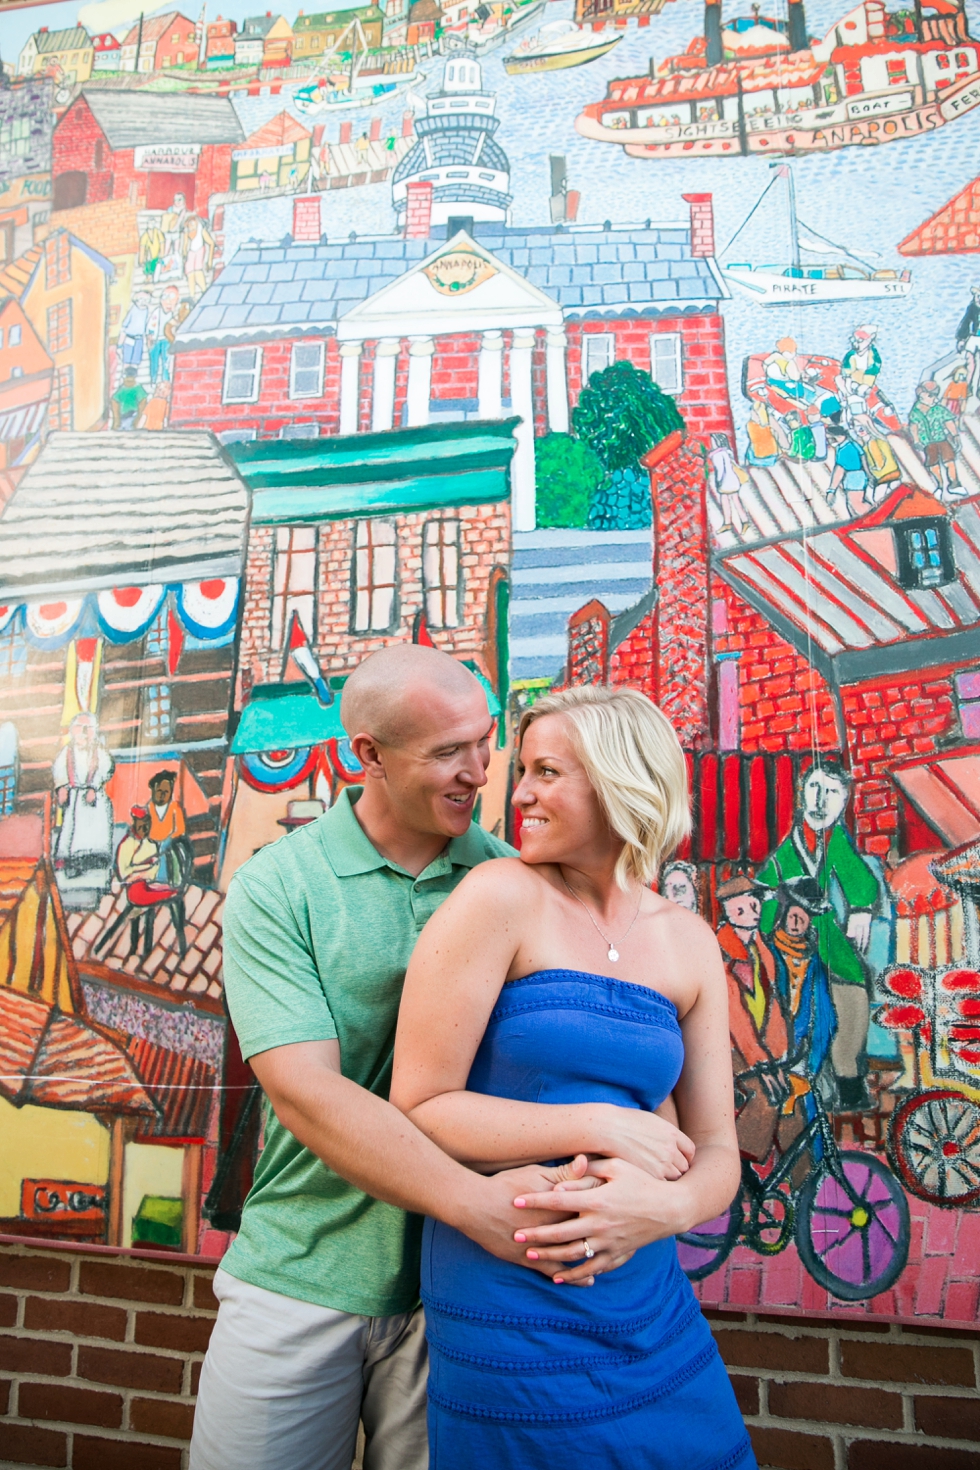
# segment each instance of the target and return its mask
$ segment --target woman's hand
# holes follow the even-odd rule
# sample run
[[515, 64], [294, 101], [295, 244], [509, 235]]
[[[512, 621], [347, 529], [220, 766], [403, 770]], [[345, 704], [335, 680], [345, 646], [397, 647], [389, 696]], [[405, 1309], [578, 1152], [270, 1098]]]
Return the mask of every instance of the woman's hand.
[[656, 1113], [612, 1105], [603, 1105], [603, 1114], [600, 1125], [603, 1137], [603, 1147], [596, 1151], [625, 1161], [658, 1180], [673, 1181], [682, 1177], [694, 1161], [696, 1149], [691, 1139], [667, 1119]]
[[[515, 1207], [566, 1213], [573, 1199], [578, 1212], [575, 1218], [544, 1225], [532, 1225], [515, 1233], [515, 1241], [526, 1243], [528, 1261], [540, 1263], [575, 1263], [552, 1278], [559, 1284], [576, 1284], [623, 1265], [642, 1246], [686, 1228], [675, 1192], [640, 1168], [615, 1158], [591, 1161], [586, 1176], [557, 1182], [550, 1193], [529, 1193], [514, 1199]], [[584, 1242], [592, 1248], [593, 1255], [586, 1259]]]

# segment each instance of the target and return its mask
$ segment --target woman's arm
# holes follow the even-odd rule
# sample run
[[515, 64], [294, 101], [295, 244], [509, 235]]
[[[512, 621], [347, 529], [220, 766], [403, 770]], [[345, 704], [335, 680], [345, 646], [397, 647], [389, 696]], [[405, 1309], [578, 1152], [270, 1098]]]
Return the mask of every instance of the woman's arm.
[[[727, 988], [718, 943], [706, 925], [691, 916], [678, 916], [665, 962], [679, 967], [696, 982], [696, 998], [681, 1021], [685, 1047], [685, 1064], [675, 1092], [680, 1122], [697, 1147], [690, 1171], [668, 1185], [617, 1159], [593, 1161], [588, 1173], [605, 1181], [604, 1185], [576, 1198], [580, 1213], [576, 1220], [522, 1230], [532, 1260], [581, 1261], [581, 1239], [601, 1235], [605, 1248], [601, 1256], [563, 1272], [567, 1283], [618, 1265], [640, 1244], [683, 1232], [719, 1214], [732, 1200], [738, 1188], [740, 1168], [734, 1121], [734, 1104], [727, 1008]], [[530, 1208], [567, 1211], [574, 1182], [547, 1193], [528, 1194], [519, 1202]]]
[[519, 950], [523, 927], [534, 923], [541, 878], [512, 858], [484, 863], [470, 873], [428, 922], [417, 944], [407, 972], [399, 1016], [390, 1100], [451, 1157], [483, 1173], [576, 1154], [616, 1155], [663, 1179], [677, 1179], [688, 1168], [693, 1146], [671, 1123], [657, 1115], [606, 1104], [559, 1105], [527, 1103], [465, 1091], [469, 1072], [492, 1011]]

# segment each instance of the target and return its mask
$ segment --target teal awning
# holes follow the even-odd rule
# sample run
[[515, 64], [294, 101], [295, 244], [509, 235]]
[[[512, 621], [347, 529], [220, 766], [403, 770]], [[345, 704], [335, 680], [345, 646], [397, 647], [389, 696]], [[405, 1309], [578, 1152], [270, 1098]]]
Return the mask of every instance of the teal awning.
[[227, 452], [252, 492], [252, 524], [308, 523], [378, 514], [404, 513], [451, 506], [494, 503], [510, 496], [510, 465], [515, 447], [514, 432], [519, 419], [459, 422], [378, 433], [326, 437], [318, 440], [262, 440], [228, 445]]
[[345, 734], [339, 715], [340, 698], [338, 693], [330, 707], [323, 707], [312, 690], [305, 690], [299, 683], [255, 688], [251, 701], [244, 707], [231, 748], [233, 755], [300, 748], [322, 743], [332, 738], [343, 738]]

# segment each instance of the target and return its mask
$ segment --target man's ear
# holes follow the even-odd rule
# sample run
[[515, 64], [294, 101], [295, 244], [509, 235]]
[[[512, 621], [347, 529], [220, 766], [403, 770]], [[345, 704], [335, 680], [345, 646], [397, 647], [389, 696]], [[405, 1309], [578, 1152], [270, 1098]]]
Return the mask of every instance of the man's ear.
[[385, 779], [385, 770], [381, 748], [372, 735], [362, 732], [350, 738], [350, 747], [355, 757], [363, 769], [366, 777], [373, 779]]

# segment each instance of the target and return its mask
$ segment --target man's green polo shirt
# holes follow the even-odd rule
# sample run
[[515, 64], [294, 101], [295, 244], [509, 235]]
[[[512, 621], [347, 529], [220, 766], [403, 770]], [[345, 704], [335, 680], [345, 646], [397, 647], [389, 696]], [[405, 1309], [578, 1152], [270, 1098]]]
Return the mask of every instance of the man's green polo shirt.
[[[422, 926], [472, 867], [488, 859], [511, 854], [512, 849], [475, 825], [448, 846], [417, 878], [379, 854], [358, 823], [353, 808], [361, 789], [351, 788], [318, 820], [263, 848], [237, 872], [229, 890], [224, 915], [224, 980], [229, 1008], [244, 1057], [292, 1043], [338, 1038], [344, 1076], [382, 1097], [388, 1097], [397, 1015], [406, 967]], [[371, 1197], [340, 1178], [284, 1128], [266, 1103], [265, 1139], [238, 1235], [221, 1263], [230, 1275], [280, 1294], [358, 1315], [379, 1316], [409, 1311], [417, 1302], [421, 1219]]]

